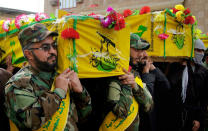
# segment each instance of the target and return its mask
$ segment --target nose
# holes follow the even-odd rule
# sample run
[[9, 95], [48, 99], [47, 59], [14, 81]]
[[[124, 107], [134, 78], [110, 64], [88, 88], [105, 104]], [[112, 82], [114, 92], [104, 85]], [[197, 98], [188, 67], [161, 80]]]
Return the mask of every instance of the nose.
[[50, 54], [57, 54], [57, 49], [55, 47], [54, 49], [52, 45], [49, 51]]
[[144, 56], [148, 56], [145, 50], [144, 49], [143, 54]]

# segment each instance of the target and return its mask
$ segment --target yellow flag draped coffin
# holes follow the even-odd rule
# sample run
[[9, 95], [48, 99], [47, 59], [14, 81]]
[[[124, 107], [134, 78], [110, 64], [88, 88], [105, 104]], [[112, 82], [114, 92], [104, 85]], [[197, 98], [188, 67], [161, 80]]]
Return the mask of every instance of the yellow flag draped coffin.
[[17, 35], [21, 30], [30, 25], [37, 23], [42, 23], [46, 25], [49, 30], [54, 30], [59, 32], [58, 43], [58, 73], [69, 67], [77, 72], [80, 78], [89, 78], [115, 76], [123, 73], [122, 68], [128, 69], [129, 61], [130, 35], [133, 32], [149, 42], [151, 46], [148, 51], [148, 55], [167, 59], [170, 57], [188, 57], [192, 58], [194, 56], [193, 51], [193, 45], [197, 28], [194, 16], [191, 16], [190, 9], [186, 9], [182, 6], [177, 6], [172, 10], [168, 9], [158, 12], [150, 12], [150, 7], [145, 7], [140, 10], [135, 10], [134, 12], [128, 9], [123, 12], [123, 14], [119, 13], [112, 9], [108, 14], [104, 16], [92, 13], [86, 16], [69, 14], [64, 16], [63, 11], [61, 13], [62, 18], [49, 17], [44, 14], [40, 14], [33, 16], [27, 16], [25, 15], [17, 16], [15, 20], [0, 20], [0, 55], [1, 53], [0, 61], [2, 64], [8, 55], [12, 55], [12, 65], [21, 67], [23, 62], [25, 61]]

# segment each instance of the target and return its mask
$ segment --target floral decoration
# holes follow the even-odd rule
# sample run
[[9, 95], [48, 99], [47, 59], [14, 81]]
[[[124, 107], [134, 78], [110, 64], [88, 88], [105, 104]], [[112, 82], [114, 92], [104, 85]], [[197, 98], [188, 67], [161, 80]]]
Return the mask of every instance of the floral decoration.
[[185, 15], [187, 15], [191, 13], [190, 9], [188, 7], [184, 12]]
[[123, 15], [124, 17], [128, 17], [128, 16], [132, 15], [132, 11], [129, 9], [127, 9], [123, 11]]
[[72, 28], [68, 28], [64, 30], [61, 32], [61, 35], [64, 40], [65, 39], [71, 39], [69, 38], [79, 39], [80, 37], [78, 32]]
[[154, 19], [154, 22], [163, 22], [165, 20], [164, 13], [163, 15], [160, 11], [160, 13], [157, 13]]
[[94, 19], [101, 20], [99, 19], [104, 18], [104, 16], [97, 14], [96, 14], [92, 12], [93, 13], [88, 14], [88, 16], [90, 16], [94, 18]]
[[116, 12], [112, 7], [108, 7], [107, 10], [107, 16], [103, 18], [100, 19], [101, 23], [102, 26], [106, 28], [114, 28], [115, 30], [119, 30], [123, 28], [125, 28], [125, 23], [124, 16]]
[[201, 36], [202, 32], [201, 30], [197, 28], [198, 29], [194, 30], [194, 35], [195, 39], [197, 39]]
[[151, 10], [149, 6], [145, 6], [143, 7], [142, 7], [140, 11], [140, 15], [143, 14], [145, 14], [151, 12]]
[[195, 19], [194, 15], [193, 17], [189, 8], [184, 8], [184, 6], [182, 5], [176, 5], [175, 8], [171, 9], [173, 10], [166, 9], [166, 12], [170, 15], [176, 18], [176, 19], [179, 23], [190, 24], [191, 24], [191, 25], [195, 23]]
[[46, 15], [48, 14], [42, 13], [36, 13], [35, 18], [36, 21], [40, 21], [46, 19], [50, 18]]
[[184, 21], [183, 14], [183, 12], [181, 11], [177, 11], [176, 14], [176, 18], [178, 22], [180, 22]]
[[185, 9], [183, 5], [179, 4], [180, 5], [175, 5], [175, 9], [180, 11], [184, 11], [184, 9]]
[[186, 24], [194, 24], [195, 21], [193, 17], [191, 16], [187, 16], [184, 22]]
[[15, 25], [19, 30], [20, 28], [20, 27], [26, 24], [28, 24], [29, 20], [28, 22], [28, 16], [24, 14], [17, 16], [15, 20]]
[[8, 32], [10, 28], [11, 20], [12, 19], [8, 19], [4, 21], [2, 27], [5, 32]]
[[159, 34], [158, 37], [162, 40], [164, 40], [168, 38], [170, 36], [168, 34], [162, 33], [163, 34]]

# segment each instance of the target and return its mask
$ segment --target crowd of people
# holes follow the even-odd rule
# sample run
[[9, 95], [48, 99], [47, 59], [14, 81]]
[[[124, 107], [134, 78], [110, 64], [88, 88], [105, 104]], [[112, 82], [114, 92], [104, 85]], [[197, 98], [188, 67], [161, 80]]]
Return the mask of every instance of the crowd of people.
[[[136, 34], [130, 34], [130, 55], [129, 70], [122, 69], [125, 75], [101, 78], [97, 78], [79, 79], [77, 73], [70, 69], [67, 69], [61, 73], [56, 73], [58, 51], [57, 50], [58, 45], [55, 38], [59, 35], [57, 32], [50, 31], [42, 24], [37, 23], [24, 29], [19, 33], [18, 38], [22, 47], [23, 53], [28, 63], [20, 69], [16, 69], [12, 66], [10, 55], [6, 61], [6, 66], [0, 67], [0, 123], [4, 130], [12, 130], [17, 127], [19, 131], [51, 129], [59, 129], [67, 131], [87, 130], [98, 131], [105, 121], [105, 119], [111, 111], [116, 118], [128, 119], [130, 110], [134, 100], [138, 103], [139, 109], [135, 114], [135, 118], [129, 121], [129, 125], [124, 125], [123, 130], [132, 131], [208, 131], [208, 49], [206, 49], [203, 42], [199, 39], [195, 40], [194, 59], [182, 59], [181, 62], [165, 63], [165, 69], [161, 68], [161, 63], [154, 63], [145, 51], [151, 46], [147, 41], [141, 38]], [[56, 122], [63, 120], [62, 124], [51, 124], [55, 118]], [[58, 111], [60, 116], [56, 115]]]

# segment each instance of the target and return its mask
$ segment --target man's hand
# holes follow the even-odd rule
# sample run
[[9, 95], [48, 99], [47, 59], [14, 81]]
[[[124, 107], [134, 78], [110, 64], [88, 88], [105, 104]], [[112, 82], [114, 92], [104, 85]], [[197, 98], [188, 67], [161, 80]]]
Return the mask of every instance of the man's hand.
[[198, 131], [200, 127], [200, 122], [196, 120], [193, 121], [193, 126], [192, 131]]
[[126, 69], [123, 68], [123, 70], [125, 74], [120, 76], [119, 75], [119, 80], [121, 80], [121, 83], [127, 85], [131, 85], [132, 88], [135, 88], [137, 85], [136, 81], [135, 83], [134, 75], [126, 70]]
[[7, 70], [6, 68], [6, 70], [11, 73], [13, 73], [14, 68], [12, 64], [12, 58], [10, 54], [6, 59]]
[[59, 88], [63, 89], [66, 93], [69, 87], [69, 85], [71, 85], [69, 77], [71, 73], [72, 75], [72, 72], [70, 72], [70, 69], [66, 69], [65, 71], [56, 77], [55, 84], [55, 88]]
[[78, 77], [77, 73], [72, 70], [71, 72], [70, 70], [70, 77], [69, 75], [70, 83], [70, 90], [71, 88], [74, 92], [81, 93], [83, 90], [82, 86]]
[[152, 61], [151, 63], [149, 60], [146, 60], [146, 64], [143, 69], [142, 73], [144, 74], [145, 73], [149, 73], [151, 65]]

